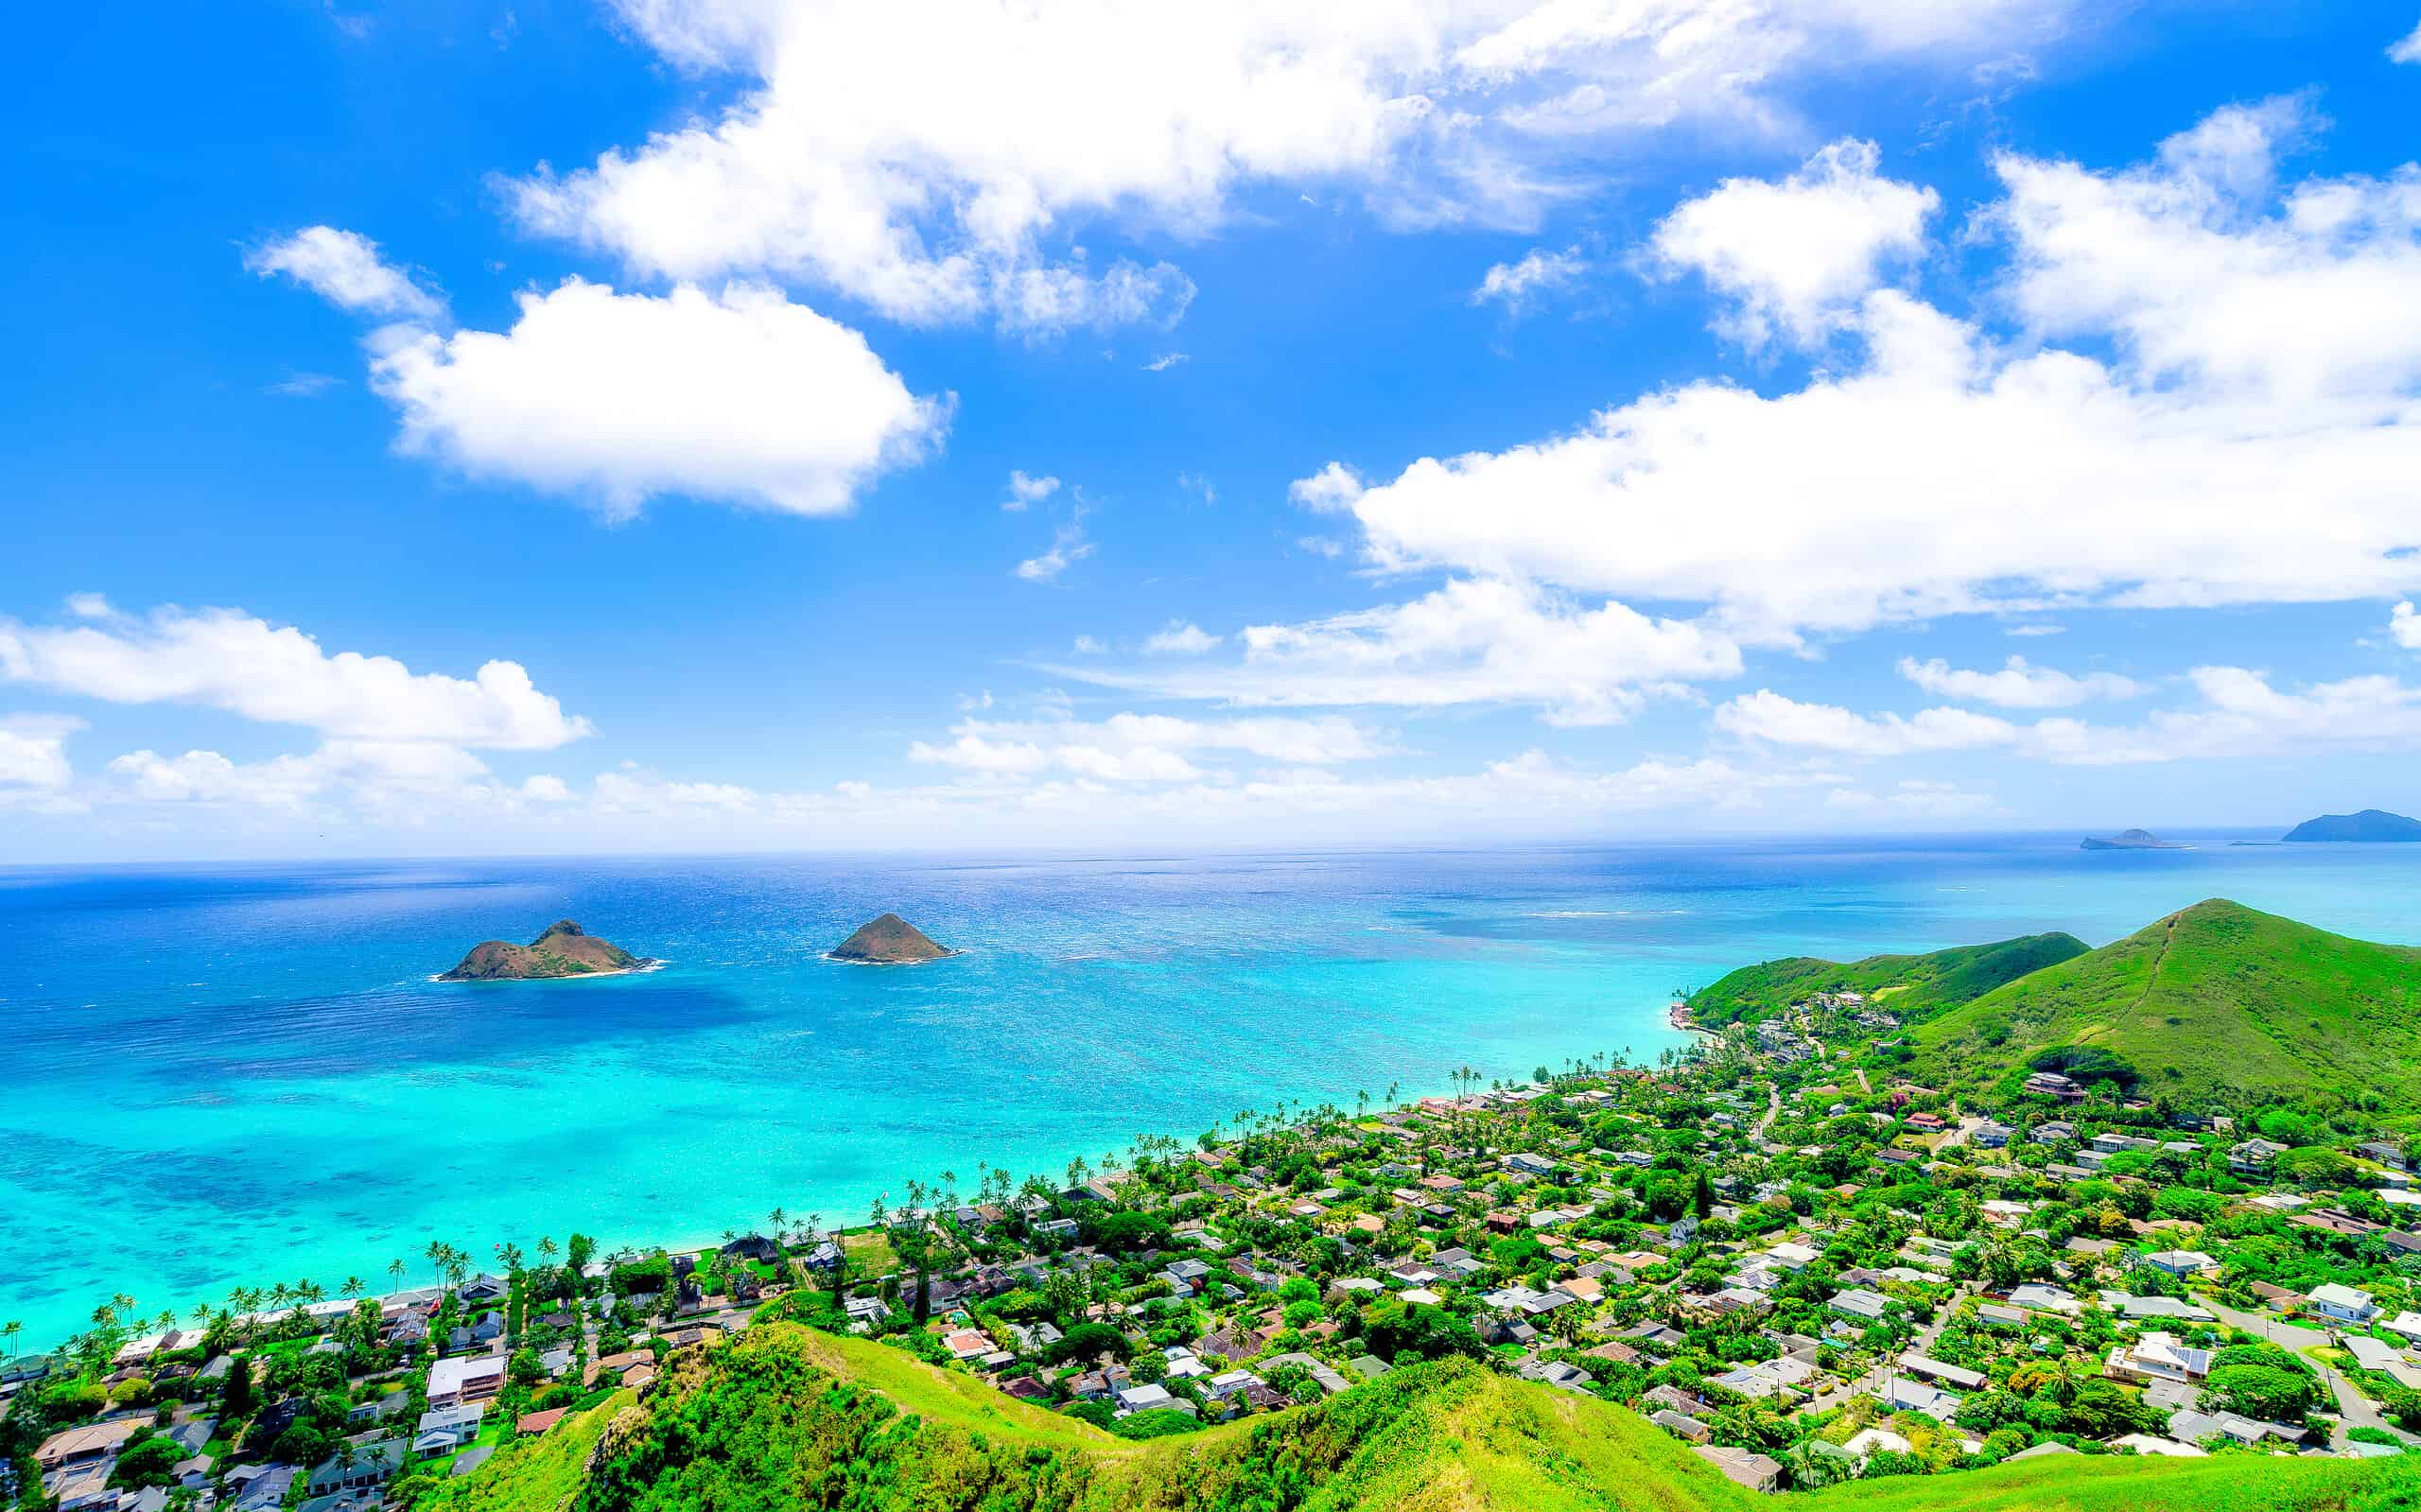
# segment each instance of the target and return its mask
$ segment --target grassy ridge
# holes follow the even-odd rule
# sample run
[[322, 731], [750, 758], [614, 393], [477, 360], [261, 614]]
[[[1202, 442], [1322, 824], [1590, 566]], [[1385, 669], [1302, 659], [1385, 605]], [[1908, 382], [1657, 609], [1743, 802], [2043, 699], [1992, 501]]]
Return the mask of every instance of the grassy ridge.
[[2375, 1089], [2400, 1105], [2421, 1104], [2421, 950], [2358, 941], [2222, 900], [2206, 900], [2090, 954], [2053, 965], [1933, 1018], [1913, 1034], [1920, 1072], [1968, 1085], [2000, 1078], [2055, 1047], [2098, 1048], [2134, 1066], [2145, 1094], [2239, 1103], [2280, 1094], [2341, 1094], [2346, 1088]]
[[1690, 997], [1693, 1017], [1702, 1026], [1716, 1028], [1736, 1021], [1756, 1022], [1777, 1010], [1818, 992], [1853, 991], [1872, 996], [1884, 988], [1894, 988], [1881, 1005], [1907, 1019], [1978, 998], [2029, 973], [2084, 954], [2088, 947], [2069, 933], [2051, 932], [1917, 955], [1879, 955], [1846, 964], [1807, 956], [1783, 958], [1737, 969]]
[[1848, 1483], [1781, 1503], [1811, 1512], [2399, 1512], [2421, 1507], [2421, 1459], [2350, 1461], [2298, 1457], [2227, 1455], [2203, 1459], [2062, 1455], [2009, 1464], [1946, 1477], [1902, 1477]]
[[[1174, 1438], [1130, 1443], [876, 1344], [767, 1323], [718, 1349], [679, 1354], [643, 1407], [622, 1396], [432, 1493], [422, 1512], [782, 1512], [807, 1504], [867, 1512], [984, 1512], [1009, 1507], [1062, 1512], [1733, 1512], [1778, 1504], [1744, 1491], [1634, 1413], [1502, 1376], [1461, 1359], [1405, 1368], [1328, 1400]], [[2421, 1464], [2244, 1457], [2203, 1461], [2059, 1457], [1954, 1476], [1858, 1482], [1792, 1500], [1816, 1512], [2377, 1512], [2421, 1507]]]

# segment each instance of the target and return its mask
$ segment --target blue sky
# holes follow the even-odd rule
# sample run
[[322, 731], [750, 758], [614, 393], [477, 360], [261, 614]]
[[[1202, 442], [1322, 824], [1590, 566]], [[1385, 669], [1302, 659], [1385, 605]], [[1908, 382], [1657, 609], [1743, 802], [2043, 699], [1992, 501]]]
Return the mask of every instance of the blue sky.
[[826, 8], [782, 0], [291, 4], [43, 17], [7, 111], [20, 165], [0, 294], [26, 357], [0, 375], [10, 538], [0, 577], [0, 860], [741, 847], [1116, 846], [2286, 823], [2325, 809], [2421, 807], [2421, 620], [2396, 607], [2421, 591], [2421, 14], [2408, 6], [1661, 0], [1646, 5]]

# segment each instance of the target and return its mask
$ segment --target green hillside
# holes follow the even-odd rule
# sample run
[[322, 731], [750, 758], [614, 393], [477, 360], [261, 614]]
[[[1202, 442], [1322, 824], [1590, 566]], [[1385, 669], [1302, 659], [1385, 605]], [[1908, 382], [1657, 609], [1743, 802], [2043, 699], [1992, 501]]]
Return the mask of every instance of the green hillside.
[[1736, 1021], [1755, 1022], [1776, 1010], [1819, 992], [1886, 993], [1882, 1005], [1908, 1019], [1976, 999], [2030, 972], [2086, 953], [2087, 946], [2070, 934], [2051, 932], [1917, 955], [1879, 955], [1846, 964], [1807, 956], [1784, 958], [1740, 968], [1689, 997], [1693, 1017], [1702, 1026], [1716, 1028]]
[[1952, 1475], [1858, 1481], [1770, 1503], [1778, 1511], [1832, 1512], [2401, 1512], [2421, 1506], [2421, 1455], [2377, 1461], [2244, 1455], [2195, 1459], [2114, 1455], [2053, 1455]]
[[2421, 1464], [2294, 1460], [2053, 1459], [1946, 1477], [1863, 1482], [1774, 1503], [1734, 1486], [1676, 1441], [1622, 1408], [1517, 1381], [1463, 1359], [1406, 1367], [1323, 1402], [1168, 1438], [1133, 1442], [1005, 1397], [967, 1375], [938, 1370], [888, 1347], [766, 1323], [719, 1349], [677, 1353], [645, 1404], [623, 1396], [505, 1451], [469, 1477], [433, 1486], [415, 1512], [772, 1512], [810, 1505], [858, 1512], [1744, 1512], [1758, 1506], [1964, 1512], [2040, 1507], [2054, 1512], [2209, 1512], [2414, 1507]]
[[2343, 1094], [2353, 1088], [2376, 1089], [2402, 1106], [2421, 1103], [2421, 950], [2360, 942], [2216, 898], [2197, 904], [2100, 949], [2046, 967], [1939, 1017], [1915, 1031], [1916, 1073], [1964, 1086], [2003, 1079], [2029, 1067], [2068, 1067], [2081, 1078], [2099, 1065], [2148, 1095], [2238, 1104], [2279, 1094]]

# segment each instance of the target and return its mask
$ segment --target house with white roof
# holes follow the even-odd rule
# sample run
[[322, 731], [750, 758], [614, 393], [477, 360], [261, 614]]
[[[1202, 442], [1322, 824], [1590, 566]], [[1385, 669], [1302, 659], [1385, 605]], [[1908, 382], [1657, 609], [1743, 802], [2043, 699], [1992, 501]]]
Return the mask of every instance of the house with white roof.
[[2308, 1297], [2312, 1310], [2324, 1316], [2346, 1323], [2367, 1325], [2377, 1316], [2377, 1307], [2368, 1292], [2331, 1281], [2312, 1289]]

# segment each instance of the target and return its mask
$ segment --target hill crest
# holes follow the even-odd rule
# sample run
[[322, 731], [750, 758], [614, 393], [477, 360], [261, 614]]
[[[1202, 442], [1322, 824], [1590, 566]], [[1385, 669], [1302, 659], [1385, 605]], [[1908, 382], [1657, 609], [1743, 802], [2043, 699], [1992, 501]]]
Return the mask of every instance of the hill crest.
[[2376, 1090], [2407, 1106], [2421, 1102], [2421, 950], [2353, 939], [2215, 897], [2169, 914], [2118, 941], [2020, 978], [1921, 1025], [1913, 1035], [1918, 1071], [1965, 1086], [2012, 1077], [2027, 1069], [2061, 1069], [2079, 1056], [2089, 1071], [2079, 1079], [2111, 1081], [2188, 1105], [2246, 1104], [2280, 1095], [2341, 1097], [2351, 1087]]

